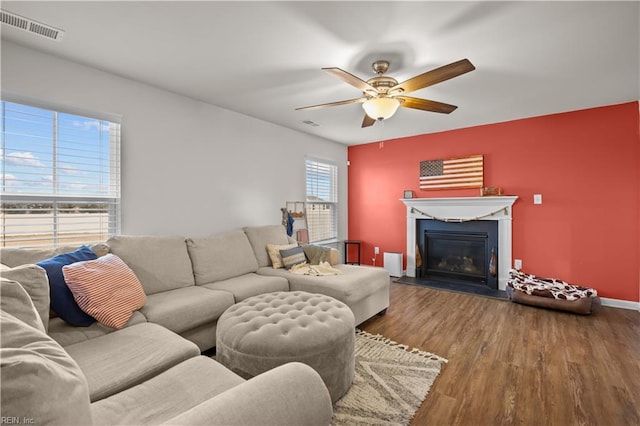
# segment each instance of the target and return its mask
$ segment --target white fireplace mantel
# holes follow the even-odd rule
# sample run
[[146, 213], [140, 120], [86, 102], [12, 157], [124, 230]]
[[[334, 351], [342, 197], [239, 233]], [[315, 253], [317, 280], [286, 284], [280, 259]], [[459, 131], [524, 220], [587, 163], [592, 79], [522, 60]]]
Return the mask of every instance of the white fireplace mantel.
[[512, 207], [518, 196], [491, 196], [489, 197], [460, 197], [401, 199], [407, 209], [407, 265], [406, 276], [415, 277], [416, 261], [416, 230], [417, 220], [435, 218], [454, 222], [462, 220], [491, 220], [498, 221], [498, 286], [500, 290], [505, 290], [512, 261]]

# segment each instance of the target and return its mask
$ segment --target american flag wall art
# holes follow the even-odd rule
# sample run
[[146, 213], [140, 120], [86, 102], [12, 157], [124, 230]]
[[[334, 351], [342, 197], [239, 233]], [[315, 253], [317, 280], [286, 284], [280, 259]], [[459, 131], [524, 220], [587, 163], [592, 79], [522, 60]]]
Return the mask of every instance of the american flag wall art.
[[483, 155], [475, 155], [467, 157], [455, 158], [441, 160], [429, 160], [420, 162], [420, 171], [419, 186], [421, 190], [446, 189], [477, 188], [483, 187]]

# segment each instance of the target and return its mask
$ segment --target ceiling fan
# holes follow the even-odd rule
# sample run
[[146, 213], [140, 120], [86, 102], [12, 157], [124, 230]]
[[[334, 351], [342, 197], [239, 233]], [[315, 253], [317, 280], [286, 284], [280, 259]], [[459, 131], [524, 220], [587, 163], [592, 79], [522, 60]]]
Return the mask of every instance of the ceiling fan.
[[365, 111], [365, 116], [362, 124], [363, 128], [373, 125], [376, 120], [380, 121], [391, 117], [400, 106], [419, 110], [449, 114], [458, 107], [440, 102], [406, 96], [404, 94], [428, 87], [474, 70], [475, 66], [466, 58], [456, 62], [431, 70], [400, 83], [395, 79], [383, 74], [389, 69], [389, 62], [385, 60], [377, 60], [371, 65], [377, 75], [365, 81], [339, 68], [333, 67], [321, 69], [362, 91], [364, 96], [358, 98], [298, 108], [295, 110], [306, 110], [357, 103], [362, 103]]

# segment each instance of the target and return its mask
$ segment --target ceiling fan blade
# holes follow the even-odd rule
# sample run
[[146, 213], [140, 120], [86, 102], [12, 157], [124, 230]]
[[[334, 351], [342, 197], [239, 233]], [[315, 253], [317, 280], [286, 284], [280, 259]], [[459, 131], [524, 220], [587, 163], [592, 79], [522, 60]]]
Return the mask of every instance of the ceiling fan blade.
[[467, 59], [464, 59], [432, 70], [431, 70], [407, 80], [392, 87], [389, 91], [390, 94], [406, 93], [418, 90], [447, 80], [469, 72], [475, 70], [475, 66]]
[[365, 114], [361, 127], [363, 128], [371, 126], [377, 121]]
[[372, 91], [377, 94], [377, 89], [372, 86], [365, 81], [350, 73], [339, 68], [335, 67], [330, 67], [321, 69], [329, 73], [343, 81], [355, 87], [364, 92], [367, 91]]
[[303, 107], [295, 108], [295, 110], [306, 110], [317, 109], [326, 107], [344, 105], [356, 103], [362, 103], [364, 102], [368, 99], [364, 97], [363, 98], [359, 98], [341, 101], [334, 102]]
[[404, 96], [396, 96], [395, 98], [402, 101], [400, 105], [402, 107], [410, 108], [433, 112], [448, 114], [454, 111], [457, 107], [457, 106], [435, 101]]

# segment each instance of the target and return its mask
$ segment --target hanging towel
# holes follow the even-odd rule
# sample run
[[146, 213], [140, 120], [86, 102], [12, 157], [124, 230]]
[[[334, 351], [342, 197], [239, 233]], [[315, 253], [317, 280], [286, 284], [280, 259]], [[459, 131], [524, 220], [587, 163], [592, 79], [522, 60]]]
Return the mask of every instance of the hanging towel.
[[286, 227], [287, 235], [291, 237], [293, 234], [293, 229], [294, 219], [289, 211], [287, 211], [286, 213], [287, 219], [286, 217], [287, 222]]

